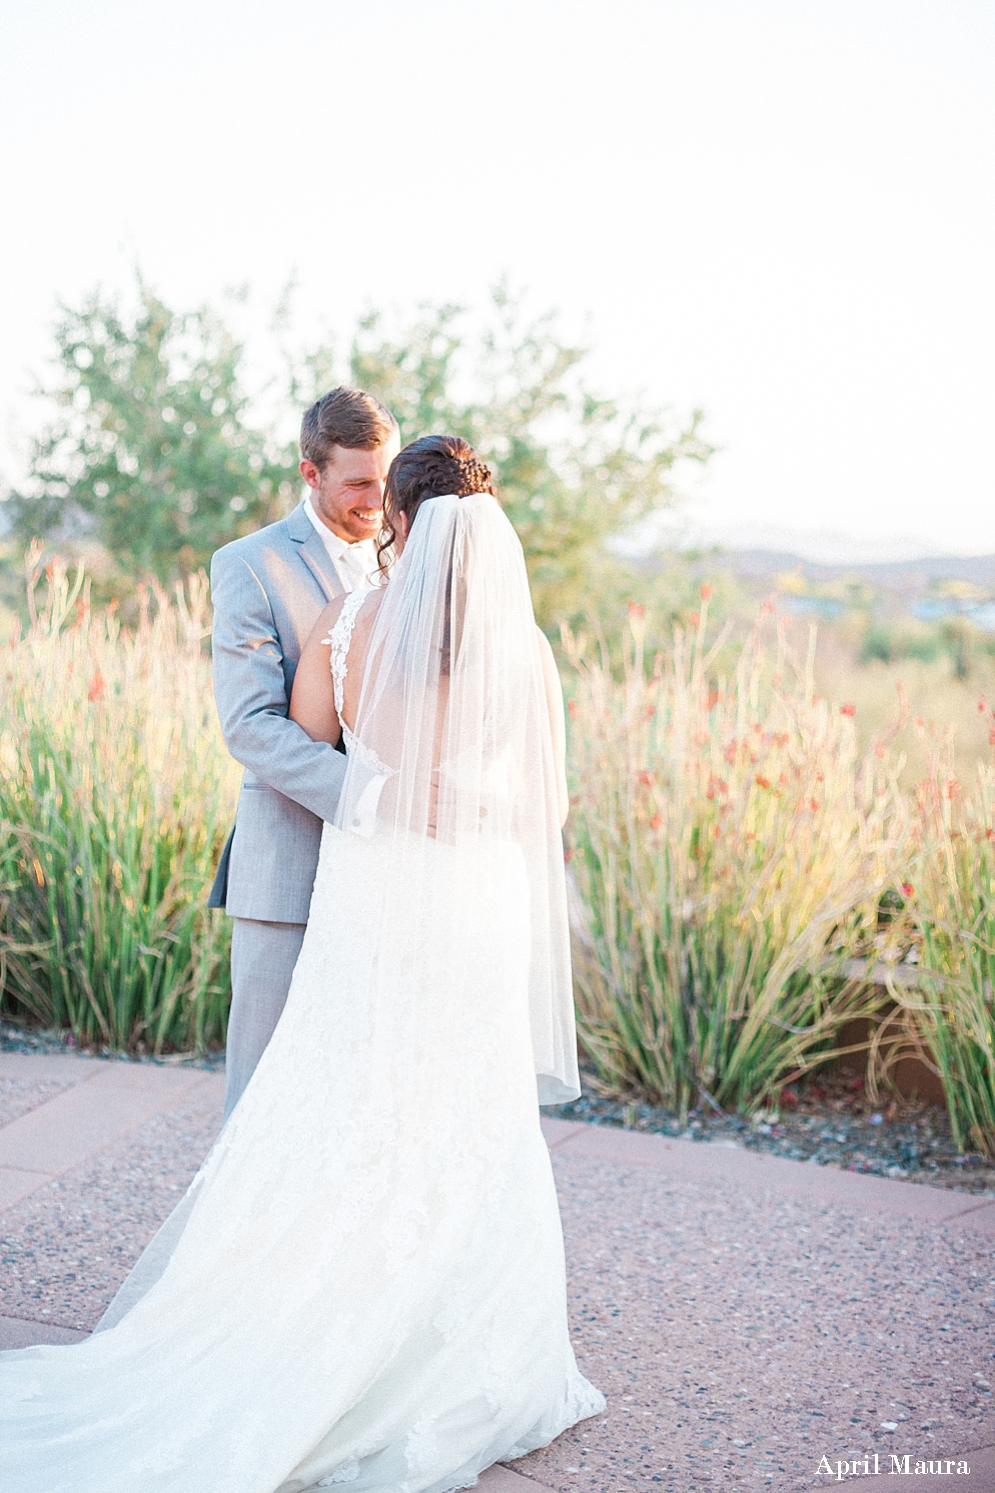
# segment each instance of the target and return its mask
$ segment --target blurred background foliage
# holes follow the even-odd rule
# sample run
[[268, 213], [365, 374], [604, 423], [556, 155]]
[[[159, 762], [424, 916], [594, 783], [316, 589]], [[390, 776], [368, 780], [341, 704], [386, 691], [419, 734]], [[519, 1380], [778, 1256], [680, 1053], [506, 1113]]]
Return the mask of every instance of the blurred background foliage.
[[[21, 551], [35, 535], [62, 552], [86, 554], [98, 594], [125, 596], [143, 576], [169, 585], [205, 565], [216, 547], [289, 511], [301, 494], [296, 442], [253, 420], [244, 377], [245, 350], [214, 310], [173, 311], [139, 278], [131, 311], [95, 290], [78, 308], [62, 306], [55, 327], [55, 378], [45, 393], [59, 413], [31, 444], [29, 481], [4, 504], [11, 538]], [[495, 470], [501, 499], [523, 539], [540, 617], [547, 626], [583, 615], [607, 616], [636, 580], [632, 566], [612, 554], [606, 543], [675, 501], [673, 473], [681, 463], [704, 463], [713, 452], [701, 432], [701, 411], [684, 418], [592, 393], [583, 379], [585, 349], [563, 342], [552, 315], [529, 321], [505, 288], [496, 289], [482, 328], [456, 305], [424, 306], [413, 320], [390, 329], [377, 311], [362, 318], [344, 355], [327, 343], [287, 356], [282, 405], [297, 414], [326, 389], [344, 381], [370, 390], [394, 411], [405, 442], [425, 433], [450, 431], [465, 436]]]
[[62, 306], [55, 327], [55, 379], [43, 392], [54, 402], [59, 414], [31, 443], [29, 483], [6, 500], [12, 533], [24, 543], [36, 535], [56, 546], [89, 549], [102, 578], [117, 586], [153, 576], [166, 584], [205, 565], [217, 546], [281, 515], [293, 500], [296, 461], [263, 430], [254, 429], [247, 419], [247, 397], [240, 383], [244, 352], [217, 314], [207, 309], [181, 313], [170, 310], [139, 276], [134, 307], [128, 312], [96, 290], [77, 308]]

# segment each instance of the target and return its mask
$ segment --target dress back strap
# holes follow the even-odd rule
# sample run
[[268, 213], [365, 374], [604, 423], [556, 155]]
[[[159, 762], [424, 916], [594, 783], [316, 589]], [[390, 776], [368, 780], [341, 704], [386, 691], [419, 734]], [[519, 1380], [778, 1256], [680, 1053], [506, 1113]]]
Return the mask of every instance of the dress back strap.
[[334, 702], [339, 720], [343, 725], [344, 686], [347, 675], [347, 657], [356, 618], [359, 610], [369, 593], [364, 587], [347, 595], [338, 618], [327, 637], [322, 640], [323, 645], [330, 645], [330, 667], [333, 684]]

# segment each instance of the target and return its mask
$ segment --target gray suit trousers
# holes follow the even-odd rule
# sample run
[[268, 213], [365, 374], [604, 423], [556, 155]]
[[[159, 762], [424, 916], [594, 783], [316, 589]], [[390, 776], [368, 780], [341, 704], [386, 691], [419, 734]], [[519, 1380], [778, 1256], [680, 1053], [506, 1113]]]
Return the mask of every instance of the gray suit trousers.
[[227, 1033], [225, 1119], [229, 1116], [237, 1103], [274, 1031], [284, 1007], [307, 924], [259, 921], [236, 917], [233, 921], [231, 955], [232, 999]]

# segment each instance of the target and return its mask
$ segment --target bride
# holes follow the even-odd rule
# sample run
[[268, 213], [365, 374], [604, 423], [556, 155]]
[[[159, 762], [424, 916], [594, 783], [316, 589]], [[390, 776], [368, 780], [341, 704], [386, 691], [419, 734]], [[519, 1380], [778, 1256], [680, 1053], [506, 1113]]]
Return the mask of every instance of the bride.
[[388, 477], [383, 545], [398, 554], [387, 586], [331, 603], [304, 650], [290, 712], [312, 736], [346, 743], [348, 764], [337, 823], [325, 827], [307, 931], [284, 1013], [250, 1083], [182, 1204], [184, 1224], [158, 1277], [114, 1324], [74, 1347], [37, 1347], [0, 1355], [0, 1487], [7, 1493], [287, 1493], [342, 1484], [359, 1493], [441, 1493], [472, 1486], [483, 1469], [543, 1446], [605, 1403], [578, 1371], [568, 1338], [562, 1246], [555, 1191], [536, 1106], [577, 1096], [560, 825], [565, 814], [562, 701], [549, 647], [534, 625], [521, 547], [470, 447], [453, 437], [425, 437], [400, 453]]

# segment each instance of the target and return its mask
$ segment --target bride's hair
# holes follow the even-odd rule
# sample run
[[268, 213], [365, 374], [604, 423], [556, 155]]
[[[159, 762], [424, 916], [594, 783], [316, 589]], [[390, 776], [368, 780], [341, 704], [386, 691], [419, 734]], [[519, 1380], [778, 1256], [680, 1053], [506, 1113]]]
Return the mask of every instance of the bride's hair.
[[396, 535], [394, 523], [401, 512], [407, 515], [409, 531], [419, 507], [426, 498], [452, 493], [460, 497], [482, 492], [495, 494], [491, 471], [478, 457], [468, 442], [457, 436], [431, 435], [420, 438], [406, 446], [391, 463], [385, 484], [383, 524], [378, 545], [378, 557], [381, 569], [385, 569], [385, 557], [394, 544]]

